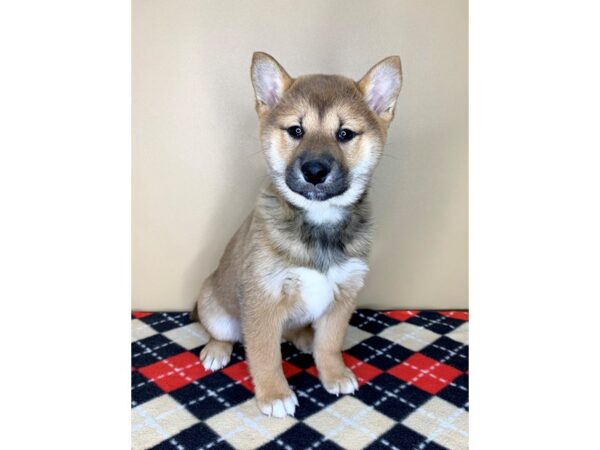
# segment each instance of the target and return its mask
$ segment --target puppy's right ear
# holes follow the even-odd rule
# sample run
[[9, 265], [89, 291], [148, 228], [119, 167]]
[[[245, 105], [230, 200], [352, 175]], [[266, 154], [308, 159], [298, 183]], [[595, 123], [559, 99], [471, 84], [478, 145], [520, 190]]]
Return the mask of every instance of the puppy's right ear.
[[256, 107], [259, 114], [275, 106], [279, 101], [285, 91], [291, 84], [293, 80], [276, 60], [271, 56], [262, 52], [255, 52], [253, 55], [251, 69], [251, 76], [256, 98]]

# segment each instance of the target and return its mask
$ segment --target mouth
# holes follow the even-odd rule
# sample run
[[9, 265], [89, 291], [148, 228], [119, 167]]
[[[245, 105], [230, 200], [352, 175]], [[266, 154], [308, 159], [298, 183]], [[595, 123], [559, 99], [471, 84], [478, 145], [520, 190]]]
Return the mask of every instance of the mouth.
[[285, 178], [285, 183], [290, 190], [312, 201], [325, 201], [334, 197], [341, 195], [346, 192], [349, 186], [348, 181], [348, 177], [340, 171], [331, 173], [323, 182], [316, 184], [311, 183], [306, 181], [297, 171], [288, 169]]
[[299, 190], [292, 188], [288, 183], [288, 187], [293, 191], [305, 197], [306, 199], [316, 201], [324, 201], [344, 193], [346, 189], [338, 192], [325, 192], [321, 190], [315, 189]]

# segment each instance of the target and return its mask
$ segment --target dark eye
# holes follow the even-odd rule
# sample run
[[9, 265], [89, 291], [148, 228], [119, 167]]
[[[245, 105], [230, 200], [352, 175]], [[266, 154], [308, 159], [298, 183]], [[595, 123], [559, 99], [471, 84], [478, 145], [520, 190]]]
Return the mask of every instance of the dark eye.
[[343, 143], [352, 140], [356, 135], [356, 133], [349, 129], [343, 128], [345, 129], [340, 129], [337, 133], [337, 137], [338, 141]]
[[303, 128], [300, 126], [292, 126], [287, 129], [288, 134], [293, 138], [295, 139], [299, 139], [303, 137], [304, 132]]

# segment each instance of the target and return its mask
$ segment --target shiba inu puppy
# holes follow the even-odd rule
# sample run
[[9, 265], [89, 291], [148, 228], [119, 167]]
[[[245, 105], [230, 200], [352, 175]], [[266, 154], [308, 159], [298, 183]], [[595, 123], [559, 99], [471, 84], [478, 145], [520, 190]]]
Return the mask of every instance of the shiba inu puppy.
[[280, 344], [282, 340], [292, 341], [299, 350], [313, 354], [321, 382], [327, 391], [335, 395], [352, 393], [359, 387], [355, 376], [342, 360], [341, 349], [358, 291], [363, 285], [371, 239], [371, 219], [367, 191], [371, 176], [380, 158], [401, 86], [401, 66], [399, 56], [388, 57], [372, 67], [359, 82], [338, 75], [309, 75], [292, 78], [275, 59], [264, 53], [253, 54], [251, 74], [260, 126], [260, 137], [270, 174], [270, 183], [260, 193], [256, 206], [230, 241], [217, 269], [204, 282], [196, 307], [196, 315], [211, 337], [200, 354], [204, 368], [216, 371], [229, 363], [233, 342], [243, 342], [259, 408], [264, 414], [280, 417], [294, 414], [298, 401], [283, 375]]

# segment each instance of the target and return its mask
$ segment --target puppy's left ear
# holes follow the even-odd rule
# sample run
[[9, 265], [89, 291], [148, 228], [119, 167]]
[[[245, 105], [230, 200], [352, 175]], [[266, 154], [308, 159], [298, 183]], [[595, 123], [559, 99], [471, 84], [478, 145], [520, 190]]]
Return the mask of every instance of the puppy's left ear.
[[391, 56], [384, 59], [372, 67], [368, 72], [358, 83], [360, 89], [370, 109], [383, 120], [388, 123], [393, 119], [396, 102], [402, 85], [402, 75], [401, 62], [399, 56]]
[[253, 55], [251, 69], [251, 76], [256, 98], [256, 108], [259, 114], [272, 108], [279, 102], [283, 94], [291, 84], [293, 80], [276, 60], [271, 56], [262, 52], [255, 52]]

